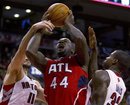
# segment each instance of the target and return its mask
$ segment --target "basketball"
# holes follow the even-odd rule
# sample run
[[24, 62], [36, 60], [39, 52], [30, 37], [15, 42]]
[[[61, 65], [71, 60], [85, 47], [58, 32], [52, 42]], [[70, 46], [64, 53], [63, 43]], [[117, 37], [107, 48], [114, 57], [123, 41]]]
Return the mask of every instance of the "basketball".
[[48, 11], [49, 16], [48, 17], [49, 21], [50, 19], [52, 23], [57, 27], [62, 27], [64, 24], [66, 18], [69, 14], [70, 9], [69, 8], [69, 7], [62, 3], [55, 3], [53, 4], [49, 7], [47, 11]]

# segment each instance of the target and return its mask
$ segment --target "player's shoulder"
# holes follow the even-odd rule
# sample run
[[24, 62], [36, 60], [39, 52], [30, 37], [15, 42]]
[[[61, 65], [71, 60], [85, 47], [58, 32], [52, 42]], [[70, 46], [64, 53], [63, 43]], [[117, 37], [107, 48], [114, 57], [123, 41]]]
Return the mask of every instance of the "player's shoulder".
[[106, 70], [98, 70], [94, 73], [94, 77], [93, 75], [94, 79], [98, 80], [105, 81], [109, 80], [109, 76]]
[[95, 70], [95, 75], [98, 76], [106, 75], [107, 74], [106, 70], [97, 70], [96, 72]]

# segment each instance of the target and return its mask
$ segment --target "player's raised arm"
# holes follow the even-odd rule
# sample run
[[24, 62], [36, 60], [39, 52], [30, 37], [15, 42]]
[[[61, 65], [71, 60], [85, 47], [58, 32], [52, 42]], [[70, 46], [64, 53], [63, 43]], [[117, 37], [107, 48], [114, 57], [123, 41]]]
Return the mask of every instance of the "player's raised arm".
[[42, 21], [34, 26], [35, 28], [39, 28], [40, 29], [42, 26], [42, 30], [38, 30], [37, 29], [37, 33], [33, 36], [28, 45], [26, 52], [27, 57], [28, 57], [32, 64], [38, 68], [40, 71], [41, 67], [43, 70], [43, 65], [44, 67], [47, 63], [47, 59], [42, 53], [38, 51], [39, 45], [40, 47], [40, 42], [42, 37], [42, 33], [44, 35], [45, 32], [49, 31], [50, 32], [54, 29], [54, 25], [49, 21], [44, 20]]
[[97, 42], [95, 33], [93, 29], [94, 28], [89, 27], [88, 29], [89, 37], [89, 46], [91, 51], [90, 52], [90, 59], [88, 67], [89, 67], [88, 70], [89, 75], [89, 79], [93, 78], [92, 77], [92, 76], [97, 69], [98, 71], [98, 66], [97, 59], [98, 53]]
[[31, 28], [23, 38], [16, 53], [11, 62], [9, 65], [9, 66], [8, 70], [10, 68], [14, 70], [17, 69], [21, 69], [19, 68], [23, 65], [20, 64], [22, 64], [24, 59], [25, 59], [25, 54], [26, 48], [28, 44], [29, 41], [33, 35], [34, 31], [32, 28]]
[[72, 40], [75, 44], [75, 48], [77, 56], [77, 59], [80, 65], [83, 67], [83, 66], [88, 67], [89, 61], [88, 47], [85, 36], [84, 36], [82, 32], [73, 25], [74, 23], [74, 17], [71, 11], [70, 14], [67, 18], [65, 22], [68, 30], [70, 32], [70, 36]]
[[5, 77], [4, 82], [5, 85], [12, 84], [16, 82], [18, 78], [17, 79], [18, 74], [19, 74], [19, 79], [21, 75], [21, 79], [22, 77], [22, 73], [20, 73], [18, 72], [23, 72], [21, 71], [22, 69], [23, 63], [25, 59], [25, 54], [26, 48], [28, 44], [29, 41], [35, 32], [35, 31], [32, 26], [30, 29], [23, 38], [15, 55], [11, 61], [8, 67], [7, 72]]

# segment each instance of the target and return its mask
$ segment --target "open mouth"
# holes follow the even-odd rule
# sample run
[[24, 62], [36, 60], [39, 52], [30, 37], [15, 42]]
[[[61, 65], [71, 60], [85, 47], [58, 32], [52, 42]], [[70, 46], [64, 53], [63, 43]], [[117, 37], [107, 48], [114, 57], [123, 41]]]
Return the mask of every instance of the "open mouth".
[[64, 49], [64, 45], [59, 45], [58, 48], [58, 50], [63, 50]]

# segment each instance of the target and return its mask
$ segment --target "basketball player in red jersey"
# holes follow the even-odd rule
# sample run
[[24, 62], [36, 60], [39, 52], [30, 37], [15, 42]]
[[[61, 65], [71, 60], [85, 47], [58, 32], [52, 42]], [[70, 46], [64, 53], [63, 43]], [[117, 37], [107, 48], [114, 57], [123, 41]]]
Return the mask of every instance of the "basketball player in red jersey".
[[[38, 51], [39, 46], [42, 35], [40, 33], [34, 36], [33, 37], [30, 42], [27, 49], [27, 53], [26, 53], [32, 64], [35, 66], [44, 73], [45, 91], [46, 99], [48, 103], [48, 105], [85, 105], [86, 93], [86, 87], [88, 82], [88, 78], [87, 69], [89, 60], [88, 47], [86, 40], [82, 32], [73, 25], [74, 21], [74, 18], [72, 13], [70, 13], [70, 14], [65, 21], [65, 25], [68, 30], [70, 34], [71, 40], [70, 39], [66, 38], [61, 38], [56, 46], [57, 53], [58, 55], [58, 59], [54, 60], [47, 58], [42, 54]], [[75, 45], [75, 52], [71, 41], [72, 40], [73, 41]], [[44, 38], [44, 33], [43, 36]]]
[[[90, 97], [89, 96], [91, 97], [91, 104], [94, 105], [119, 105], [121, 102], [124, 96], [124, 94], [126, 90], [125, 84], [122, 78], [121, 77], [122, 70], [127, 70], [130, 66], [129, 62], [130, 58], [130, 56], [125, 52], [121, 50], [116, 50], [110, 54], [103, 63], [103, 66], [105, 70], [96, 70], [92, 77], [92, 78], [89, 83], [88, 88], [88, 93], [92, 93], [86, 96]], [[93, 69], [93, 67], [95, 63], [97, 67], [97, 56], [93, 56], [92, 61], [94, 61], [90, 63], [90, 65], [92, 64], [93, 66], [89, 69]], [[97, 40], [96, 39], [93, 38], [93, 41]], [[93, 29], [93, 34], [95, 34], [94, 31]], [[87, 99], [86, 103], [88, 101]], [[93, 71], [95, 70], [91, 70]]]
[[48, 21], [41, 21], [43, 22], [39, 22], [33, 25], [27, 33], [23, 38], [15, 55], [9, 65], [7, 71], [6, 75], [4, 79], [2, 88], [0, 96], [1, 97], [0, 101], [0, 105], [33, 105], [35, 101], [36, 98], [38, 98], [44, 102], [46, 103], [44, 96], [44, 90], [39, 83], [39, 82], [33, 80], [26, 76], [26, 70], [28, 70], [30, 63], [28, 59], [26, 59], [25, 54], [26, 48], [28, 43], [31, 38], [39, 29], [43, 31], [44, 33], [45, 29], [52, 30], [53, 26], [54, 25], [47, 25], [51, 23]]

